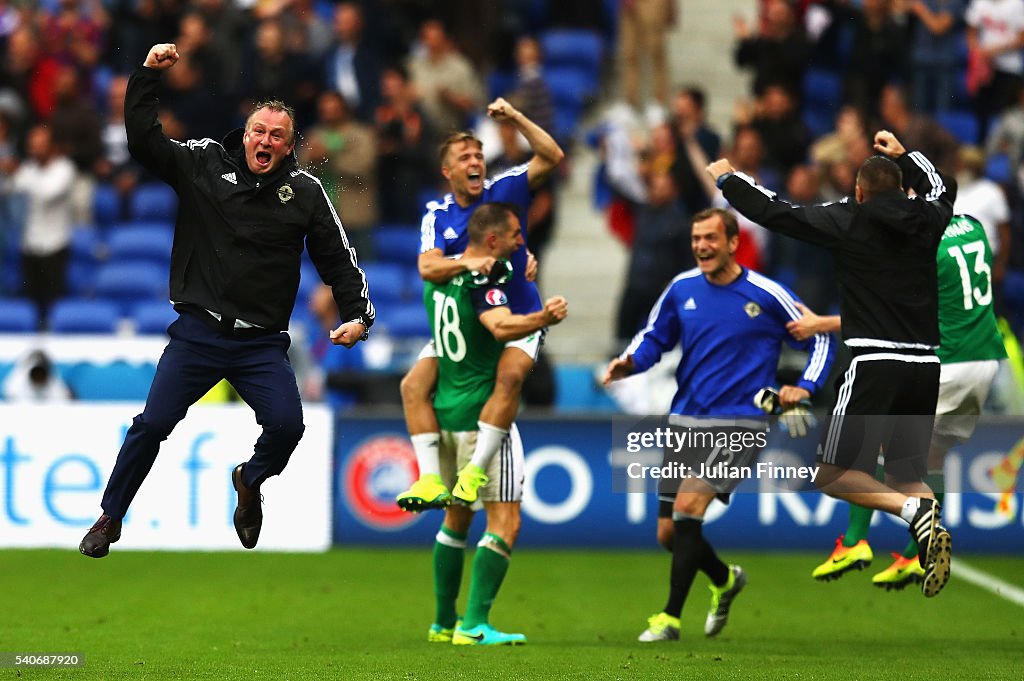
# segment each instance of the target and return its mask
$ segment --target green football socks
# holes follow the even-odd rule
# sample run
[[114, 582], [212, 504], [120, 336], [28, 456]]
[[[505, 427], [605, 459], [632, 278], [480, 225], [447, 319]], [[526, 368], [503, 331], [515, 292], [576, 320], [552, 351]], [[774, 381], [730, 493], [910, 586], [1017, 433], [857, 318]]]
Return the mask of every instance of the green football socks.
[[470, 629], [481, 624], [487, 624], [490, 610], [509, 567], [511, 550], [504, 540], [492, 533], [488, 532], [479, 541], [472, 568], [472, 577], [468, 603], [463, 625], [463, 629]]
[[467, 534], [457, 533], [443, 525], [437, 533], [433, 553], [434, 579], [436, 606], [435, 623], [445, 628], [454, 628], [457, 619], [456, 604], [462, 577]]

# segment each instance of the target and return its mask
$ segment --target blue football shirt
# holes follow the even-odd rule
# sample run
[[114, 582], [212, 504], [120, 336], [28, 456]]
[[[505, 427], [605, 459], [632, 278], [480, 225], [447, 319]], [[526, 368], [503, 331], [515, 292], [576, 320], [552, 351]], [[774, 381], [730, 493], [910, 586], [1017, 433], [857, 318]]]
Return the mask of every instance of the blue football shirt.
[[[528, 239], [526, 219], [530, 198], [527, 174], [527, 164], [522, 164], [484, 181], [484, 189], [480, 198], [468, 207], [459, 206], [451, 193], [445, 195], [441, 200], [428, 202], [421, 224], [420, 254], [436, 248], [441, 249], [446, 256], [454, 256], [463, 253], [468, 243], [467, 225], [472, 214], [480, 204], [490, 202], [504, 202], [518, 206], [524, 242]], [[510, 310], [517, 314], [526, 314], [542, 309], [541, 299], [535, 284], [526, 280], [527, 250], [525, 245], [512, 254], [510, 259], [513, 269], [512, 278], [507, 287]]]
[[671, 414], [699, 416], [755, 416], [764, 414], [752, 401], [759, 389], [775, 385], [782, 341], [809, 354], [805, 368], [797, 385], [814, 394], [821, 388], [827, 378], [834, 355], [834, 344], [829, 334], [820, 334], [801, 342], [795, 341], [784, 326], [788, 321], [800, 318], [796, 296], [783, 285], [745, 268], [737, 279], [726, 285], [711, 284], [698, 268], [680, 273], [667, 287], [652, 309], [647, 326], [638, 333], [624, 353], [633, 355], [636, 374], [645, 371], [658, 362], [663, 353], [679, 345], [683, 355], [676, 371], [677, 389], [671, 408]]

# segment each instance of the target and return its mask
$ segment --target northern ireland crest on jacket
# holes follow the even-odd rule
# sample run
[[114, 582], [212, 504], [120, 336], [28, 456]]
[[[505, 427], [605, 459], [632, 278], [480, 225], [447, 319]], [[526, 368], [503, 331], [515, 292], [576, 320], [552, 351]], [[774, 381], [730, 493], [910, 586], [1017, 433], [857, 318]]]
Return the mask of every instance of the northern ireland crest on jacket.
[[277, 195], [282, 204], [284, 204], [291, 200], [294, 196], [294, 191], [290, 185], [291, 184], [285, 184], [277, 189]]

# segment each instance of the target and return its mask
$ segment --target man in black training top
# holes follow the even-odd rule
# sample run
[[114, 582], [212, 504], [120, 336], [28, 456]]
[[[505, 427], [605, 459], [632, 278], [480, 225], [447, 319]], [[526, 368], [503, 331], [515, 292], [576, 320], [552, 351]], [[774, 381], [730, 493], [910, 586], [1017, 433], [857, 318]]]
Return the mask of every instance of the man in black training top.
[[[855, 195], [833, 203], [803, 207], [790, 205], [733, 168], [725, 158], [711, 163], [707, 169], [731, 205], [751, 220], [771, 230], [828, 248], [835, 258], [841, 300], [842, 336], [854, 359], [837, 387], [837, 400], [818, 451], [818, 487], [831, 496], [903, 517], [920, 549], [919, 560], [926, 573], [921, 588], [927, 598], [938, 594], [949, 579], [952, 538], [940, 524], [940, 508], [924, 479], [927, 473], [927, 457], [938, 392], [940, 367], [935, 351], [939, 344], [936, 253], [941, 236], [952, 215], [956, 188], [921, 152], [907, 152], [892, 133], [880, 130], [874, 137], [874, 148], [880, 155], [867, 158], [857, 173]], [[881, 483], [873, 475], [880, 448], [884, 452], [886, 481]], [[903, 184], [917, 195], [908, 199]]]
[[133, 418], [101, 501], [103, 513], [79, 545], [82, 554], [99, 559], [120, 536], [122, 519], [154, 462], [160, 446], [191, 405], [222, 379], [227, 379], [254, 411], [263, 430], [250, 459], [234, 468], [230, 477], [239, 497], [233, 524], [244, 548], [255, 548], [262, 523], [260, 484], [269, 477], [281, 473], [303, 434], [302, 410], [294, 374], [286, 355], [290, 340], [286, 331], [299, 284], [300, 258], [304, 243], [323, 281], [331, 286], [343, 323], [330, 333], [332, 343], [351, 347], [366, 336], [375, 316], [364, 277], [338, 217], [319, 180], [297, 166], [293, 152], [295, 137], [293, 110], [281, 101], [260, 102], [251, 112], [243, 130], [233, 131], [221, 144], [209, 138], [179, 142], [166, 137], [157, 118], [157, 91], [162, 71], [172, 67], [180, 57], [173, 43], [152, 46], [143, 65], [131, 76], [126, 95], [125, 120], [130, 151], [136, 160], [175, 189], [179, 202], [171, 259], [170, 298], [180, 317], [167, 328], [170, 339], [159, 362], [143, 413]]

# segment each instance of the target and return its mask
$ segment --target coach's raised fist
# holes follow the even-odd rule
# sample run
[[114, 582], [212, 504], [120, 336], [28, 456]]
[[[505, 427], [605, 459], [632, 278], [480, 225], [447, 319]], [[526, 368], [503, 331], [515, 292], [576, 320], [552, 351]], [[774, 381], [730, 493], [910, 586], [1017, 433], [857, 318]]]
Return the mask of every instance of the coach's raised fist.
[[153, 69], [163, 70], [169, 68], [175, 64], [180, 58], [175, 44], [157, 44], [151, 48], [144, 62], [144, 66]]

